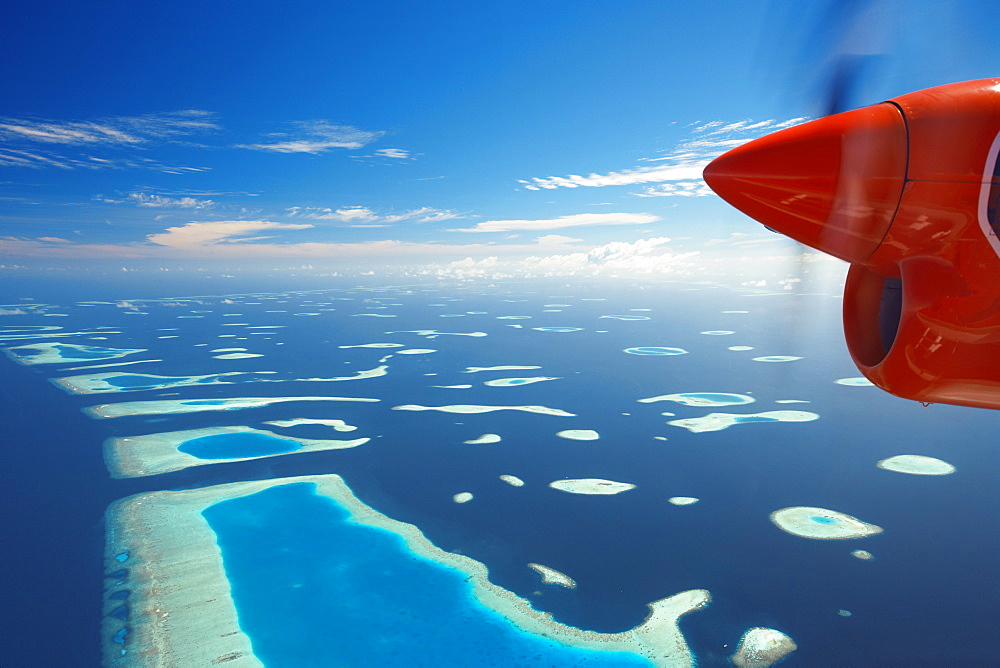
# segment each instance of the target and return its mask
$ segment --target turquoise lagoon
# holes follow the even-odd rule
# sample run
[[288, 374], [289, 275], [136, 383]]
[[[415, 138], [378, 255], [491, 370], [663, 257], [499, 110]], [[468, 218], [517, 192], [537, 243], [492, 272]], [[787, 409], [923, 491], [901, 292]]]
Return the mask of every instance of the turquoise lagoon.
[[414, 554], [397, 533], [353, 522], [349, 511], [328, 497], [317, 494], [312, 483], [294, 483], [212, 505], [202, 512], [217, 537], [242, 629], [250, 637], [255, 655], [267, 666], [574, 666], [578, 665], [647, 666], [649, 662], [635, 654], [579, 649], [523, 631], [477, 600], [468, 574]]
[[201, 459], [223, 459], [252, 458], [293, 452], [302, 448], [301, 444], [291, 440], [277, 438], [266, 434], [239, 432], [238, 433], [214, 434], [185, 441], [176, 447], [179, 451]]

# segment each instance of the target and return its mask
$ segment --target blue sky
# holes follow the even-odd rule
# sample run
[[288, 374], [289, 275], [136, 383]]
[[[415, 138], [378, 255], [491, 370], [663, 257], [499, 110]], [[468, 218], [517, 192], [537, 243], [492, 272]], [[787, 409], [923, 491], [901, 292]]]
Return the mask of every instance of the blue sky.
[[[199, 2], [165, 3], [9, 3], [3, 10], [3, 84], [0, 94], [0, 262], [7, 272], [37, 266], [196, 268], [230, 271], [309, 266], [317, 271], [434, 273], [453, 276], [643, 271], [672, 277], [720, 274], [751, 262], [732, 277], [745, 282], [761, 260], [801, 253], [726, 206], [700, 180], [700, 170], [711, 157], [742, 141], [819, 113], [824, 68], [844, 32], [835, 30], [829, 2], [678, 2]], [[864, 105], [922, 87], [1000, 74], [995, 38], [1000, 11], [989, 2], [870, 2], [864, 48], [882, 52], [870, 64], [853, 102]]]

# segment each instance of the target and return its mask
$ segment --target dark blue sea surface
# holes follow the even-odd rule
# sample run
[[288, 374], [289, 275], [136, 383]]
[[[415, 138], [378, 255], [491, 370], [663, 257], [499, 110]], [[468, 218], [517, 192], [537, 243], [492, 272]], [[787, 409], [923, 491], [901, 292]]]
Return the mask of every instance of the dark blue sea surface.
[[[103, 536], [102, 512], [111, 501], [136, 492], [296, 475], [340, 473], [362, 501], [388, 516], [417, 526], [441, 549], [462, 553], [487, 565], [491, 579], [566, 624], [603, 632], [624, 631], [644, 620], [648, 602], [696, 587], [712, 591], [713, 604], [683, 618], [680, 625], [702, 666], [724, 665], [744, 630], [764, 625], [788, 633], [800, 647], [782, 665], [987, 665], [993, 660], [1000, 596], [997, 478], [1000, 450], [989, 446], [996, 432], [996, 412], [907, 402], [872, 388], [837, 385], [835, 379], [859, 376], [842, 343], [839, 298], [815, 295], [762, 295], [707, 286], [606, 284], [549, 287], [539, 283], [488, 287], [468, 284], [251, 294], [236, 289], [196, 298], [154, 287], [73, 286], [73, 298], [111, 302], [90, 307], [22, 284], [21, 296], [45, 296], [48, 304], [0, 318], [7, 332], [52, 324], [86, 334], [36, 340], [149, 350], [115, 360], [157, 359], [128, 370], [167, 376], [274, 371], [254, 378], [281, 381], [187, 386], [94, 395], [67, 395], [46, 380], [85, 372], [67, 370], [80, 362], [23, 367], [0, 357], [0, 419], [5, 428], [2, 540], [12, 555], [0, 578], [6, 604], [4, 665], [86, 665], [99, 663]], [[248, 426], [295, 438], [372, 438], [361, 447], [208, 465], [148, 478], [110, 480], [101, 460], [104, 439], [222, 426]], [[102, 402], [180, 399], [193, 406], [252, 396], [340, 396], [380, 398], [379, 403], [289, 402], [259, 408], [93, 420], [80, 410]], [[884, 533], [858, 540], [818, 541], [786, 534], [769, 522], [769, 513], [793, 505], [833, 509], [883, 527]], [[820, 419], [801, 423], [750, 420], [720, 431], [696, 433], [665, 423], [720, 411], [742, 414], [788, 409], [815, 412]], [[478, 414], [393, 411], [400, 404], [542, 405], [574, 413], [574, 418], [508, 411]], [[876, 461], [897, 454], [929, 454], [958, 467], [952, 476], [913, 476], [880, 470]], [[601, 478], [638, 485], [616, 496], [576, 496], [547, 487], [561, 478]], [[718, 408], [636, 400], [677, 393], [735, 393], [753, 396], [755, 403]], [[281, 428], [262, 423], [297, 418], [340, 419], [358, 428], [346, 436], [320, 424]], [[543, 584], [527, 562], [553, 567], [577, 580], [573, 590]], [[356, 381], [305, 382], [294, 379], [349, 376], [385, 363], [388, 375]], [[503, 387], [485, 386], [486, 379], [544, 375], [558, 380]], [[438, 352], [400, 356], [391, 348], [340, 348], [377, 341]], [[263, 357], [219, 361], [211, 350], [239, 346]], [[565, 429], [596, 429], [601, 439], [575, 442], [555, 435]], [[540, 369], [465, 373], [468, 366], [535, 365]], [[625, 348], [681, 348], [683, 355], [631, 355]], [[485, 432], [501, 435], [499, 444], [465, 445]], [[420, 335], [406, 330], [488, 334], [484, 337]], [[753, 356], [802, 356], [783, 363], [754, 362]], [[678, 507], [666, 502], [672, 496], [698, 497], [695, 505]], [[501, 474], [517, 475], [526, 485], [517, 489], [499, 480]], [[850, 556], [856, 548], [873, 552], [871, 562]], [[468, 504], [452, 502], [458, 491], [475, 494]], [[639, 312], [649, 320], [600, 318]], [[11, 339], [0, 348], [33, 342]]]

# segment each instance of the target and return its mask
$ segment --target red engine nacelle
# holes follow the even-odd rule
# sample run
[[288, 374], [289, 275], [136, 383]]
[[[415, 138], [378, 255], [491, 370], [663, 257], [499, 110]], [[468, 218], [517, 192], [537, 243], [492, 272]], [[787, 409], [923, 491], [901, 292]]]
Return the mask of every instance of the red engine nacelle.
[[763, 137], [720, 156], [703, 173], [709, 186], [729, 203], [765, 225], [814, 248], [850, 262], [844, 300], [844, 325], [848, 347], [856, 365], [874, 384], [897, 396], [922, 401], [1000, 409], [1000, 142], [1000, 79], [988, 79], [940, 86], [902, 96], [883, 103], [819, 119]]

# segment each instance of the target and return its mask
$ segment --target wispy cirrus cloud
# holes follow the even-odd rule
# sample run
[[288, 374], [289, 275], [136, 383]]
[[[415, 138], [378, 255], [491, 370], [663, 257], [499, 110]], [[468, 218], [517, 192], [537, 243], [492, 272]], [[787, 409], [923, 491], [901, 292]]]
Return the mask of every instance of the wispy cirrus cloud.
[[700, 177], [704, 168], [715, 156], [764, 134], [803, 122], [805, 117], [782, 121], [768, 120], [755, 122], [747, 120], [730, 123], [717, 121], [691, 126], [688, 137], [667, 155], [658, 157], [641, 159], [642, 165], [630, 168], [602, 173], [592, 172], [586, 175], [574, 174], [563, 176], [536, 177], [518, 180], [526, 190], [551, 190], [561, 188], [624, 186], [653, 183], [676, 182], [677, 187], [647, 187], [645, 191], [632, 194], [647, 197], [682, 196], [705, 196], [713, 194]]
[[7, 143], [19, 143], [24, 142], [50, 144], [79, 145], [138, 145], [157, 139], [168, 139], [220, 129], [214, 113], [201, 110], [182, 110], [135, 116], [122, 116], [80, 121], [65, 121], [22, 118], [0, 118], [0, 141]]
[[207, 209], [214, 207], [215, 201], [208, 199], [199, 199], [189, 196], [173, 197], [137, 191], [128, 193], [125, 197], [120, 199], [108, 198], [98, 195], [94, 199], [101, 202], [113, 204], [131, 203], [140, 207], [153, 208]]
[[661, 219], [657, 216], [646, 213], [585, 213], [568, 215], [550, 219], [528, 220], [494, 220], [481, 222], [471, 228], [463, 228], [448, 230], [454, 232], [496, 232], [533, 231], [557, 229], [571, 227], [605, 225], [631, 225], [652, 223]]
[[149, 158], [139, 157], [109, 159], [85, 155], [72, 157], [36, 149], [31, 151], [6, 148], [0, 147], [0, 166], [22, 167], [39, 169], [53, 167], [68, 170], [82, 169], [93, 170], [109, 170], [139, 169], [171, 174], [195, 173], [209, 171], [210, 167], [197, 167], [166, 164]]
[[681, 196], [690, 197], [707, 196], [712, 194], [711, 190], [703, 180], [693, 180], [691, 181], [680, 181], [652, 186], [647, 186], [642, 192], [632, 193], [636, 196], [641, 197], [660, 197]]
[[[351, 150], [361, 148], [384, 136], [384, 131], [369, 131], [346, 125], [336, 125], [324, 120], [293, 122], [294, 130], [289, 132], [272, 133], [266, 136], [274, 140], [251, 144], [238, 144], [238, 148], [281, 153], [300, 153], [319, 154], [338, 148]], [[393, 155], [388, 157], [406, 157]], [[397, 149], [382, 149], [388, 151]]]
[[218, 244], [244, 244], [272, 238], [272, 236], [251, 236], [263, 231], [285, 231], [307, 229], [314, 226], [310, 224], [291, 224], [262, 220], [252, 221], [238, 220], [232, 221], [193, 222], [181, 226], [167, 228], [164, 232], [147, 235], [148, 241], [158, 245], [178, 249], [200, 249]]
[[349, 206], [337, 209], [317, 207], [292, 207], [287, 209], [289, 216], [315, 220], [337, 221], [347, 223], [353, 227], [386, 227], [400, 222], [427, 223], [439, 222], [464, 217], [455, 211], [425, 207], [409, 210], [396, 214], [382, 214], [364, 206]]
[[408, 159], [412, 156], [408, 150], [395, 148], [385, 148], [383, 149], [378, 149], [374, 151], [374, 156], [396, 159]]

